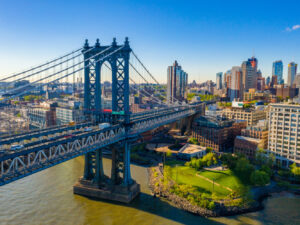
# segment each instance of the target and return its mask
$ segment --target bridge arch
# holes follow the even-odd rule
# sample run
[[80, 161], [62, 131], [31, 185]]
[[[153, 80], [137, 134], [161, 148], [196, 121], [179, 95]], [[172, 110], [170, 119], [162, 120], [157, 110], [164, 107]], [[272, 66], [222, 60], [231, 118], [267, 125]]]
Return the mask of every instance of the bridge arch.
[[112, 108], [113, 114], [118, 115], [115, 122], [122, 122], [129, 123], [129, 61], [131, 49], [127, 37], [123, 45], [118, 45], [115, 38], [110, 46], [101, 46], [98, 38], [94, 47], [90, 47], [87, 39], [82, 52], [85, 60], [84, 79], [85, 77], [84, 88], [84, 108], [86, 116], [96, 122], [100, 122], [102, 117], [101, 92], [101, 67], [104, 66], [104, 62], [109, 62], [112, 73]]

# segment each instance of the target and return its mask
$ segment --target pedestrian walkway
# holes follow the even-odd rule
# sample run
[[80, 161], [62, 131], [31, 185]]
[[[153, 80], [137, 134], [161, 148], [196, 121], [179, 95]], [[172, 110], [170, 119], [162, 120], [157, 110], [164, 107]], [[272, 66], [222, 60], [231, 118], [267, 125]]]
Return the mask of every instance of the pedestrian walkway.
[[219, 184], [220, 183], [215, 182], [212, 180], [199, 174], [196, 174], [196, 176], [197, 176], [211, 183], [212, 183], [217, 186], [224, 188], [231, 192], [234, 191], [230, 188]]

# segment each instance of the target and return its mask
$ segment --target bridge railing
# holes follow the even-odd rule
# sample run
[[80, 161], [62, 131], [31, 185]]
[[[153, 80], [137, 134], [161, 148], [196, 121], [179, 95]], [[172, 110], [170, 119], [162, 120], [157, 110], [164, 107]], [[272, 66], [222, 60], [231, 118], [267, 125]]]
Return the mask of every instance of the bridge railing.
[[125, 128], [121, 125], [117, 125], [100, 130], [96, 130], [79, 134], [71, 137], [53, 141], [46, 141], [38, 145], [33, 146], [25, 150], [2, 156], [0, 156], [0, 186], [31, 174], [55, 165], [76, 157], [126, 139], [136, 137], [140, 134], [166, 124], [174, 122], [177, 120], [197, 113], [197, 107], [186, 107], [179, 110], [171, 110], [166, 113], [158, 114], [157, 112], [153, 114], [146, 119], [134, 121], [127, 134]]
[[118, 126], [113, 127], [88, 133], [72, 138], [53, 143], [48, 143], [23, 151], [1, 157], [0, 158], [0, 185], [4, 184], [47, 168], [91, 151], [93, 151], [121, 140], [125, 138], [125, 128]]

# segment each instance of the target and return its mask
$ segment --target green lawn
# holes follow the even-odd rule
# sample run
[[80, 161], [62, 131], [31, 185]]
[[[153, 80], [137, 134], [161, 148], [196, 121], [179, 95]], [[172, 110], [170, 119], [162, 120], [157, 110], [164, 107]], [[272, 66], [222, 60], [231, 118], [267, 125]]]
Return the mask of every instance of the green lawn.
[[215, 181], [221, 185], [228, 187], [232, 189], [236, 189], [242, 187], [243, 185], [239, 178], [230, 170], [222, 171], [211, 171], [205, 170], [207, 171], [203, 171], [199, 172], [199, 174], [208, 178], [212, 180], [214, 179]]
[[[199, 191], [204, 192], [210, 194], [213, 192], [213, 184], [210, 182], [200, 177], [196, 176], [197, 173], [212, 180], [214, 178], [217, 183], [224, 186], [228, 187], [232, 189], [243, 186], [239, 179], [229, 170], [225, 171], [198, 171], [192, 168], [185, 166], [180, 162], [173, 162], [175, 161], [166, 163], [171, 167], [170, 173], [171, 179], [180, 184], [185, 184], [192, 185], [198, 188]], [[222, 197], [227, 196], [231, 192], [226, 189], [216, 185], [214, 185], [214, 191], [217, 196]], [[177, 163], [177, 168], [176, 166]]]

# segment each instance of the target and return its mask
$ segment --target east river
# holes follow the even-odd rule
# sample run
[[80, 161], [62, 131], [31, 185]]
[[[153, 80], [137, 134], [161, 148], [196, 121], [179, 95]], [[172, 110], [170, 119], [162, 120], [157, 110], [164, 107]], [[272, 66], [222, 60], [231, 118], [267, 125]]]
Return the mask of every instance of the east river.
[[[166, 202], [151, 196], [147, 184], [147, 170], [143, 167], [132, 165], [132, 175], [141, 185], [141, 195], [129, 205], [93, 200], [80, 196], [74, 195], [72, 191], [72, 186], [82, 174], [84, 165], [83, 158], [80, 157], [48, 169], [4, 186], [0, 187], [0, 224], [9, 225], [27, 225], [43, 224], [47, 225], [54, 224], [72, 225], [79, 224], [101, 224], [105, 225], [116, 224], [120, 225], [125, 224], [134, 224], [138, 225], [151, 224], [220, 224], [300, 224], [300, 198], [290, 195], [279, 195], [275, 197], [269, 198], [264, 202], [266, 208], [259, 212], [252, 213], [231, 217], [206, 219], [180, 210], [172, 206]], [[107, 175], [110, 170], [110, 160], [104, 159], [104, 166]]]

